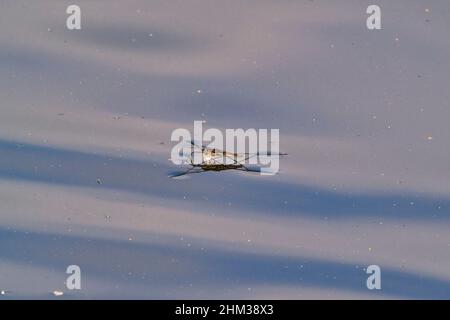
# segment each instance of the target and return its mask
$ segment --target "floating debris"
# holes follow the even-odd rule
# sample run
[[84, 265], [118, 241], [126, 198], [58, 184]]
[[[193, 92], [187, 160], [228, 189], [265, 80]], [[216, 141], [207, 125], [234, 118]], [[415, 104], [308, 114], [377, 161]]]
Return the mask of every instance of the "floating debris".
[[54, 292], [53, 290], [53, 295], [56, 296], [62, 296], [64, 293], [61, 291], [55, 290]]
[[97, 183], [97, 184], [101, 185], [102, 183], [101, 179], [99, 178], [98, 177], [96, 181]]

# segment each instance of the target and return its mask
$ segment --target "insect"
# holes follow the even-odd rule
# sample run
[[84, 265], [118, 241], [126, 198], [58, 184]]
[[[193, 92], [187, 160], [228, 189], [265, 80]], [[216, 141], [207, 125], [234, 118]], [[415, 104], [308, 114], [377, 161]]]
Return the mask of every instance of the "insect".
[[[268, 152], [246, 153], [234, 153], [225, 151], [215, 148], [211, 148], [198, 144], [191, 140], [190, 143], [192, 152], [188, 158], [189, 169], [182, 171], [174, 171], [169, 174], [169, 178], [180, 178], [189, 174], [200, 173], [211, 171], [217, 171], [215, 172], [230, 170], [235, 170], [247, 172], [256, 172], [260, 173], [265, 171], [263, 166], [246, 164], [246, 161], [254, 157], [261, 156], [284, 156], [288, 153], [274, 153]], [[196, 153], [201, 156], [201, 163], [194, 163], [194, 158]]]

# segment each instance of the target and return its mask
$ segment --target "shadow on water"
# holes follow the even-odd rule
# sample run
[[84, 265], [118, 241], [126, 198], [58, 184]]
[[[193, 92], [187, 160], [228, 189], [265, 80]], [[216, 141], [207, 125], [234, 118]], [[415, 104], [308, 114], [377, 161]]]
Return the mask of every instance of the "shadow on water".
[[[202, 287], [209, 286], [219, 288], [265, 285], [273, 286], [312, 287], [333, 290], [339, 289], [367, 294], [366, 282], [367, 276], [363, 267], [348, 263], [304, 257], [288, 257], [275, 255], [235, 252], [211, 246], [200, 245], [193, 240], [190, 247], [173, 244], [173, 239], [158, 236], [158, 240], [153, 243], [144, 243], [93, 238], [85, 236], [65, 235], [29, 232], [0, 228], [0, 259], [4, 262], [11, 262], [49, 268], [53, 270], [64, 270], [69, 265], [79, 261], [84, 275], [105, 281], [114, 286], [123, 283], [135, 283], [148, 288], [145, 295], [158, 296], [151, 289], [156, 286], [179, 287], [192, 285], [192, 293]], [[386, 295], [408, 298], [450, 298], [450, 282], [428, 276], [399, 271], [380, 265], [382, 269], [382, 291], [378, 291], [374, 296]]]
[[[340, 193], [305, 185], [283, 182], [276, 176], [271, 182], [265, 177], [249, 177], [244, 173], [235, 174], [227, 172], [219, 173], [206, 173], [187, 180], [174, 180], [167, 177], [170, 165], [163, 163], [163, 157], [154, 157], [145, 161], [67, 150], [37, 145], [18, 143], [10, 141], [0, 140], [0, 178], [31, 181], [71, 186], [104, 188], [124, 191], [167, 200], [179, 200], [183, 199], [193, 206], [201, 203], [202, 207], [217, 210], [231, 205], [235, 211], [246, 210], [284, 216], [308, 215], [320, 219], [327, 217], [336, 217], [363, 216], [376, 218], [389, 217], [423, 219], [448, 219], [449, 200], [445, 198], [419, 196], [408, 194], [392, 194], [388, 195]], [[101, 179], [102, 185], [97, 185], [97, 179]]]

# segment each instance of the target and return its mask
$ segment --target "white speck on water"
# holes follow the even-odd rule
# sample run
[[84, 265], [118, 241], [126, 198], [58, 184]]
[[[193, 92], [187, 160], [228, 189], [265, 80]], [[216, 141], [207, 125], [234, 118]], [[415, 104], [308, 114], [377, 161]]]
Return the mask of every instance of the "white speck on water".
[[62, 296], [64, 293], [61, 291], [55, 290], [54, 292], [53, 290], [53, 295], [56, 296]]

